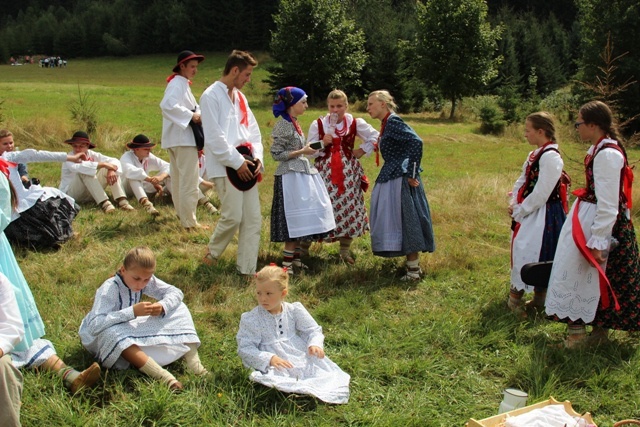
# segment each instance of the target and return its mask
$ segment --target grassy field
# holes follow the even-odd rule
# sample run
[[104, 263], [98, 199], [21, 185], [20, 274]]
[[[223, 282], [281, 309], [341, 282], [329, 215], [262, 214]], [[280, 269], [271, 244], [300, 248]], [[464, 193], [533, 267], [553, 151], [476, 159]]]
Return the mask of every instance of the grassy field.
[[[185, 385], [185, 392], [177, 396], [135, 371], [105, 371], [98, 387], [72, 398], [53, 374], [26, 372], [22, 417], [24, 426], [303, 426], [462, 426], [471, 417], [479, 419], [497, 414], [503, 388], [516, 387], [529, 392], [529, 404], [552, 397], [571, 401], [578, 412], [590, 411], [600, 427], [630, 417], [640, 418], [640, 357], [637, 337], [617, 331], [611, 344], [583, 351], [562, 351], [551, 346], [563, 337], [564, 327], [541, 319], [519, 320], [505, 309], [509, 283], [509, 219], [506, 213], [506, 197], [530, 148], [524, 141], [522, 126], [514, 126], [501, 138], [477, 134], [478, 124], [470, 117], [452, 122], [425, 115], [404, 116], [424, 139], [423, 177], [432, 212], [438, 250], [421, 256], [421, 267], [428, 274], [420, 283], [402, 284], [403, 260], [372, 257], [369, 236], [354, 241], [355, 267], [340, 264], [337, 245], [313, 245], [310, 274], [292, 280], [289, 301], [302, 301], [325, 330], [327, 354], [352, 376], [350, 403], [342, 406], [327, 405], [306, 397], [287, 395], [252, 384], [236, 353], [235, 337], [241, 313], [255, 306], [252, 287], [234, 273], [235, 245], [231, 244], [217, 269], [200, 264], [210, 233], [185, 233], [169, 205], [158, 206], [163, 216], [151, 220], [143, 211], [106, 216], [93, 206], [85, 206], [73, 225], [79, 236], [54, 252], [37, 252], [15, 248], [16, 256], [33, 291], [47, 327], [47, 335], [66, 362], [83, 369], [93, 360], [80, 344], [77, 332], [80, 322], [91, 307], [95, 289], [116, 270], [124, 253], [134, 245], [148, 244], [158, 255], [157, 276], [183, 289], [202, 341], [201, 357], [214, 376], [206, 381], [192, 377], [179, 362], [169, 368]], [[41, 69], [35, 66], [0, 67], [1, 126], [12, 129], [18, 147], [67, 150], [63, 141], [79, 128], [68, 112], [81, 91], [96, 103], [99, 122], [98, 150], [118, 157], [133, 135], [142, 132], [159, 142], [161, 134], [161, 117], [158, 105], [175, 59], [174, 55], [133, 58], [70, 61], [67, 69]], [[269, 219], [275, 163], [266, 155], [267, 175], [260, 188], [264, 224], [258, 266], [280, 260], [282, 245], [269, 243]], [[267, 148], [273, 122], [264, 68], [258, 68], [246, 92], [258, 119]], [[572, 127], [565, 123], [560, 134], [566, 166], [577, 189], [584, 181], [581, 162], [586, 146], [575, 142]], [[222, 56], [209, 54], [191, 86], [196, 97], [220, 75]], [[60, 166], [53, 164], [32, 164], [29, 171], [48, 185], [58, 186]], [[311, 108], [301, 119], [304, 129], [324, 111]], [[379, 173], [372, 157], [362, 161], [371, 180]], [[199, 221], [214, 227], [216, 219], [199, 210]], [[630, 160], [637, 160], [640, 152], [630, 149]], [[167, 159], [167, 155], [158, 147], [154, 152]]]

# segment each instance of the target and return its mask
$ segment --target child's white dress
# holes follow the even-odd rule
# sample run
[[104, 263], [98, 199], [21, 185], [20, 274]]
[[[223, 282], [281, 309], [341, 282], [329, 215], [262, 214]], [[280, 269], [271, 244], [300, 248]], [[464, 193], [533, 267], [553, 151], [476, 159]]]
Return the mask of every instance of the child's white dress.
[[[325, 402], [339, 404], [348, 403], [350, 376], [342, 370], [326, 356], [321, 359], [308, 354], [308, 346], [323, 347], [324, 336], [320, 327], [300, 302], [290, 303], [283, 302], [282, 312], [274, 315], [259, 305], [251, 311], [242, 314], [237, 338], [239, 355], [244, 365], [255, 370], [250, 376], [251, 380], [269, 387], [273, 387], [283, 392], [312, 395]], [[270, 359], [275, 355], [291, 362], [295, 368], [278, 370], [270, 366]]]
[[[118, 273], [115, 276], [104, 282], [96, 292], [93, 308], [84, 318], [79, 329], [79, 333], [83, 346], [96, 357], [101, 365], [106, 368], [126, 369], [130, 364], [120, 356], [123, 351], [133, 345], [136, 345], [163, 367], [181, 358], [190, 349], [185, 345], [191, 343], [200, 344], [191, 315], [186, 305], [182, 302], [183, 294], [179, 289], [153, 276], [143, 291], [134, 292], [127, 287]], [[133, 305], [139, 303], [143, 294], [156, 299], [164, 308], [164, 314], [157, 316], [141, 316], [136, 318], [133, 312]]]

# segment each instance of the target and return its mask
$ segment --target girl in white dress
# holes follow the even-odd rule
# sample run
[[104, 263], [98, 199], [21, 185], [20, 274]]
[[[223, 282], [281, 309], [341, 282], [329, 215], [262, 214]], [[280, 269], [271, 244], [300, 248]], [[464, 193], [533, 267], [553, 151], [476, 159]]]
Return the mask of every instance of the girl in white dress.
[[[79, 332], [82, 343], [99, 361], [106, 368], [125, 369], [131, 364], [145, 374], [166, 384], [173, 390], [180, 390], [184, 387], [170, 372], [161, 368], [183, 357], [189, 370], [199, 376], [209, 373], [200, 362], [197, 350], [200, 344], [191, 315], [186, 305], [182, 302], [183, 294], [179, 289], [162, 281], [154, 276], [156, 261], [153, 253], [148, 247], [137, 247], [128, 252], [120, 269], [115, 276], [105, 281], [97, 291], [92, 310], [83, 319]], [[143, 294], [155, 299], [158, 302], [140, 301]]]
[[[532, 308], [543, 311], [546, 294], [546, 288], [527, 286], [521, 279], [521, 269], [525, 264], [543, 261], [553, 261], [560, 232], [566, 217], [567, 185], [561, 178], [563, 169], [563, 161], [559, 152], [555, 134], [555, 125], [552, 116], [545, 112], [536, 112], [528, 116], [525, 122], [525, 137], [529, 143], [537, 148], [529, 153], [522, 167], [522, 173], [514, 185], [508, 211], [512, 219], [511, 262], [511, 283], [508, 307], [513, 311], [525, 316], [525, 309]], [[522, 303], [524, 292], [534, 290], [533, 299], [525, 304]]]
[[288, 289], [289, 276], [285, 269], [272, 264], [265, 267], [256, 274], [256, 291], [259, 305], [249, 312], [242, 313], [237, 339], [239, 356], [246, 367], [254, 369], [250, 376], [251, 380], [269, 387], [273, 387], [284, 392], [311, 395], [325, 402], [339, 404], [348, 402], [350, 377], [325, 355], [323, 347], [324, 336], [321, 328], [300, 302], [290, 303], [284, 302]]
[[[640, 313], [637, 306], [640, 296], [640, 264], [636, 234], [630, 215], [633, 174], [628, 163], [626, 152], [617, 133], [610, 107], [599, 101], [591, 101], [579, 109], [578, 120], [574, 125], [580, 139], [592, 143], [585, 158], [586, 186], [573, 192], [577, 198], [562, 229], [551, 274], [545, 308], [547, 314], [568, 324], [568, 335], [563, 345], [570, 348], [608, 340], [608, 329], [640, 331]], [[586, 325], [593, 325], [591, 335], [586, 336]]]

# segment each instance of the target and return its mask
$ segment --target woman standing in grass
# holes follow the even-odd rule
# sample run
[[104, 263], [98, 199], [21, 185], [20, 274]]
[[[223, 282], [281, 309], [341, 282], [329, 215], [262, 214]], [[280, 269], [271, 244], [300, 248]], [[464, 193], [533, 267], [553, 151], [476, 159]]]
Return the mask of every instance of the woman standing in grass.
[[252, 310], [242, 314], [237, 339], [239, 356], [245, 366], [254, 369], [250, 376], [251, 381], [289, 393], [312, 395], [328, 403], [342, 404], [348, 402], [350, 376], [344, 372], [326, 356], [323, 348], [324, 336], [321, 328], [300, 302], [288, 303], [284, 301], [288, 293], [289, 273], [282, 268], [272, 264], [265, 267], [256, 274], [256, 292], [259, 305]]
[[540, 261], [552, 261], [555, 254], [559, 234], [566, 217], [567, 190], [566, 183], [561, 182], [563, 165], [555, 135], [555, 125], [552, 116], [544, 111], [528, 115], [525, 122], [525, 137], [529, 143], [537, 148], [529, 153], [523, 165], [521, 174], [514, 185], [508, 211], [512, 219], [511, 260], [511, 284], [508, 302], [508, 307], [513, 311], [526, 315], [525, 308], [543, 309], [547, 289], [535, 287], [533, 299], [523, 306], [522, 298], [526, 290], [532, 290], [521, 279], [520, 272], [523, 265]]
[[307, 96], [302, 89], [295, 87], [287, 87], [279, 90], [272, 108], [275, 117], [283, 117], [274, 126], [272, 133], [273, 142], [271, 148], [272, 158], [280, 162], [275, 173], [273, 199], [271, 213], [271, 242], [284, 242], [283, 263], [289, 274], [293, 274], [293, 268], [300, 270], [307, 268], [300, 260], [301, 253], [300, 241], [308, 242], [323, 239], [335, 226], [332, 206], [325, 185], [316, 168], [312, 166], [305, 156], [318, 152], [305, 143], [304, 134], [298, 122], [298, 116], [302, 115], [307, 108]]
[[[568, 323], [568, 336], [564, 343], [567, 347], [575, 347], [590, 342], [597, 343], [608, 340], [608, 329], [640, 331], [640, 312], [637, 305], [640, 300], [640, 266], [636, 236], [630, 217], [632, 172], [628, 166], [627, 155], [615, 128], [611, 111], [607, 105], [599, 101], [593, 101], [581, 106], [575, 127], [581, 139], [592, 144], [585, 159], [586, 187], [573, 192], [577, 198], [562, 229], [551, 274], [546, 302], [546, 313]], [[593, 325], [593, 330], [587, 342], [586, 324]]]
[[392, 96], [385, 90], [377, 90], [369, 95], [367, 109], [372, 118], [382, 120], [378, 148], [385, 162], [376, 180], [371, 199], [371, 230], [372, 250], [375, 255], [386, 257], [406, 256], [408, 270], [401, 280], [406, 281], [420, 280], [422, 272], [419, 262], [419, 252], [434, 252], [435, 245], [429, 206], [420, 176], [422, 155], [422, 141], [413, 129], [395, 114], [396, 105]]
[[[364, 194], [370, 184], [358, 159], [374, 151], [379, 133], [363, 119], [354, 117], [348, 113], [348, 97], [342, 90], [336, 89], [329, 93], [327, 100], [329, 114], [311, 123], [307, 139], [310, 142], [322, 140], [324, 147], [316, 156], [315, 164], [326, 185], [332, 204], [337, 228], [329, 235], [330, 241], [338, 240], [340, 244], [340, 258], [349, 265], [355, 263], [349, 248], [354, 238], [364, 235], [369, 229]], [[355, 148], [356, 136], [363, 141], [359, 148]]]
[[[200, 361], [197, 349], [200, 343], [191, 315], [186, 305], [182, 302], [183, 294], [179, 289], [155, 277], [156, 259], [152, 251], [146, 247], [137, 247], [129, 251], [124, 258], [123, 264], [115, 276], [105, 281], [97, 291], [92, 309], [83, 319], [79, 332], [82, 343], [100, 362], [105, 368], [126, 369], [131, 364], [145, 374], [168, 385], [171, 390], [180, 390], [184, 387], [171, 373], [161, 367], [184, 357], [188, 369], [196, 375], [204, 375], [208, 373]], [[143, 295], [153, 298], [157, 302], [141, 301]]]

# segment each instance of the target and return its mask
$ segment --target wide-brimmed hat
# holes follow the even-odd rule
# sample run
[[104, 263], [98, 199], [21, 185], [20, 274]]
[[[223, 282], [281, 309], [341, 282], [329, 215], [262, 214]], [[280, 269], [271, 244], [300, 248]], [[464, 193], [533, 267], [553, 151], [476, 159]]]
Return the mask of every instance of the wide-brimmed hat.
[[70, 144], [71, 144], [75, 142], [84, 142], [89, 144], [89, 149], [94, 148], [97, 146], [91, 142], [89, 137], [87, 133], [83, 131], [78, 131], [73, 134], [72, 138], [69, 139], [64, 142]]
[[198, 61], [198, 64], [204, 60], [204, 56], [196, 54], [193, 52], [188, 50], [184, 50], [178, 54], [177, 62], [172, 71], [175, 73], [179, 73], [180, 68], [180, 64], [181, 64], [194, 59]]
[[[237, 170], [230, 167], [226, 167], [227, 175], [229, 180], [234, 187], [240, 191], [247, 191], [251, 189], [257, 182], [259, 178], [256, 177], [248, 181], [243, 181], [239, 176]], [[237, 151], [247, 160], [253, 162], [253, 166], [249, 165], [249, 169], [254, 175], [256, 170], [257, 166], [250, 147], [246, 145], [241, 145], [236, 147]]]
[[142, 148], [151, 148], [155, 146], [156, 144], [150, 141], [148, 137], [142, 134], [138, 134], [140, 135], [135, 136], [131, 142], [127, 143], [127, 147], [131, 149]]

